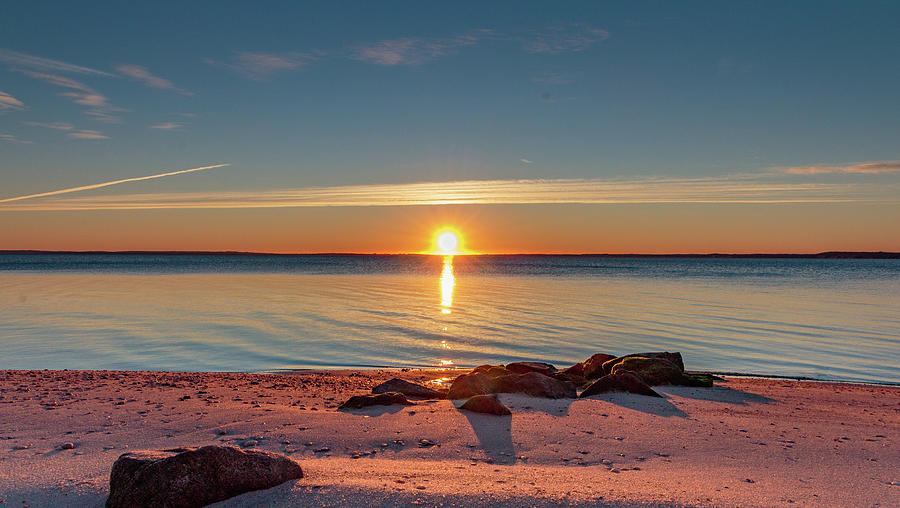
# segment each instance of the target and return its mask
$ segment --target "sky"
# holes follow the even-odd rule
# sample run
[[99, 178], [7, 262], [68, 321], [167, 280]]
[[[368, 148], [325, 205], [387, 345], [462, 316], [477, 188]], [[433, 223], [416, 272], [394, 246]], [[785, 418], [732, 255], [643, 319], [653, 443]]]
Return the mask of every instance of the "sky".
[[276, 2], [255, 5], [245, 2], [39, 2], [7, 1], [0, 26], [0, 249], [93, 250], [227, 250], [277, 252], [428, 252], [436, 230], [449, 227], [459, 232], [466, 252], [529, 252], [612, 253], [900, 251], [900, 30], [900, 3], [892, 2]]

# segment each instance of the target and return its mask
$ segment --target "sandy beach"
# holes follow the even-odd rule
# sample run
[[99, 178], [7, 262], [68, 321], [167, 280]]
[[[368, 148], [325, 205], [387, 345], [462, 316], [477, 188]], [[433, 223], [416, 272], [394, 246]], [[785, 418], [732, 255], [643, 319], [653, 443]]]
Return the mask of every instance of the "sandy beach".
[[547, 400], [512, 394], [500, 395], [513, 414], [503, 417], [458, 411], [448, 399], [341, 412], [335, 408], [352, 395], [367, 393], [376, 384], [395, 376], [419, 382], [456, 375], [457, 371], [378, 371], [307, 371], [285, 374], [184, 373], [89, 371], [0, 371], [0, 499], [9, 506], [102, 506], [107, 495], [110, 468], [119, 455], [130, 450], [225, 444], [284, 453], [300, 463], [306, 478], [270, 490], [248, 493], [223, 502], [220, 506], [340, 506], [345, 504], [455, 506], [490, 505], [521, 506], [589, 505], [630, 506], [894, 506], [900, 503], [900, 448], [896, 445], [900, 423], [900, 387], [730, 377], [713, 388], [657, 387], [664, 399], [621, 393], [574, 400]]

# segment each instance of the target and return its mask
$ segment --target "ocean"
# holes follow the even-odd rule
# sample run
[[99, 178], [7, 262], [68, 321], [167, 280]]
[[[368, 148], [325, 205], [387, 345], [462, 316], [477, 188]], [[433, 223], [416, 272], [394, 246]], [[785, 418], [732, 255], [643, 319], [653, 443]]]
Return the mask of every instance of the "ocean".
[[108, 369], [198, 371], [269, 371], [310, 368], [437, 367], [452, 369], [524, 360], [544, 361], [564, 367], [598, 352], [617, 354], [658, 350], [681, 351], [688, 369], [833, 380], [900, 383], [900, 259], [645, 258], [573, 256], [283, 255], [63, 254], [0, 254], [0, 369]]

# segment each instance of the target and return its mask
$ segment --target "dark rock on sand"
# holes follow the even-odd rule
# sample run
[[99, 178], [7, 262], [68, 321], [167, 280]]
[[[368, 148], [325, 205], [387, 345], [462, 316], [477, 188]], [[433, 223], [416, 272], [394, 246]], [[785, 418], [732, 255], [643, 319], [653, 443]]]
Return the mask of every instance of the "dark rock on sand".
[[467, 400], [459, 409], [464, 410], [481, 413], [497, 415], [507, 415], [511, 414], [510, 410], [500, 402], [498, 398], [494, 393], [490, 395], [476, 395]]
[[506, 367], [502, 365], [483, 365], [474, 369], [471, 373], [482, 373], [487, 375], [492, 378], [500, 377], [501, 376], [510, 374]]
[[421, 385], [397, 378], [393, 378], [374, 387], [371, 391], [375, 394], [394, 392], [400, 393], [409, 397], [431, 399], [438, 399], [445, 398], [445, 394], [427, 387]]
[[618, 364], [625, 359], [633, 357], [638, 357], [656, 359], [663, 359], [672, 363], [682, 371], [684, 371], [684, 365], [682, 357], [679, 352], [651, 352], [647, 353], [638, 353], [630, 354], [608, 360], [602, 364], [603, 375], [611, 373], [614, 366]]
[[604, 376], [593, 383], [580, 394], [581, 398], [588, 397], [594, 395], [613, 392], [625, 392], [655, 397], [662, 397], [658, 393], [633, 373], [626, 371], [616, 373]]
[[494, 379], [483, 372], [475, 372], [477, 373], [466, 374], [458, 376], [452, 383], [447, 396], [448, 399], [465, 399], [477, 395], [483, 395], [493, 393]]
[[634, 373], [649, 385], [661, 385], [712, 386], [712, 380], [703, 378], [699, 376], [686, 375], [677, 365], [663, 358], [649, 358], [636, 356], [626, 358], [612, 367], [612, 374], [625, 371]]
[[182, 508], [199, 507], [227, 499], [246, 492], [274, 487], [287, 481], [302, 478], [303, 474], [300, 465], [286, 457], [272, 452], [256, 450], [247, 451], [227, 446], [206, 446], [199, 448], [188, 448], [152, 451], [140, 451], [123, 454], [114, 463], [110, 478], [110, 493], [106, 503], [107, 508], [161, 507]]
[[516, 374], [526, 374], [530, 372], [537, 372], [546, 376], [551, 376], [558, 371], [553, 365], [541, 362], [515, 362], [506, 365], [506, 369], [510, 372]]
[[569, 398], [577, 398], [576, 389], [573, 383], [544, 375], [537, 372], [530, 372], [525, 374], [514, 374], [500, 377], [495, 380], [493, 391], [497, 393], [523, 393], [531, 396], [554, 399]]
[[366, 407], [382, 405], [415, 405], [411, 402], [403, 394], [395, 392], [389, 392], [373, 395], [353, 396], [340, 406], [337, 410], [354, 409], [358, 409]]
[[612, 355], [602, 353], [598, 353], [593, 355], [582, 363], [582, 374], [585, 378], [594, 379], [604, 376], [603, 367], [605, 362], [615, 359], [616, 357]]

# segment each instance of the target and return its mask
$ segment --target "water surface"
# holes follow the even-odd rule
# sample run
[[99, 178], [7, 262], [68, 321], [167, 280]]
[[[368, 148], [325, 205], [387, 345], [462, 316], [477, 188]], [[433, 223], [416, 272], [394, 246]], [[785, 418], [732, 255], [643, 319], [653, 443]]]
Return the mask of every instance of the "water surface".
[[520, 360], [542, 360], [565, 366], [597, 352], [622, 353], [652, 350], [681, 350], [690, 369], [811, 377], [816, 379], [900, 382], [900, 260], [643, 258], [484, 256], [445, 258], [430, 256], [60, 255], [2, 254], [0, 262], [0, 368], [250, 371], [299, 368], [471, 366]]

